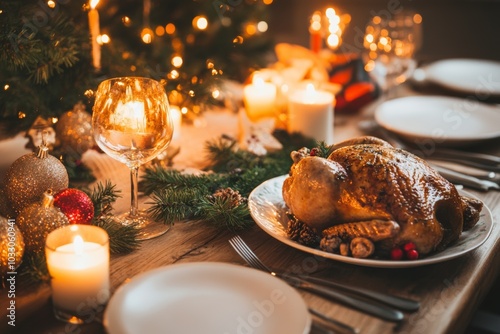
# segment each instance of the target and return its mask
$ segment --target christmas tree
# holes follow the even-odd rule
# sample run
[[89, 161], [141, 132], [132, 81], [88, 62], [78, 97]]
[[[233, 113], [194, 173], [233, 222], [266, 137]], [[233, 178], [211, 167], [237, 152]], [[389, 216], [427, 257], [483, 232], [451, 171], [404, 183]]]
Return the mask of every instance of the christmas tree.
[[[201, 112], [204, 105], [217, 102], [218, 88], [223, 78], [243, 80], [252, 70], [266, 65], [266, 58], [273, 45], [265, 30], [270, 0], [242, 0], [236, 1], [206, 0], [172, 0], [166, 1], [142, 0], [94, 0], [90, 3], [82, 0], [68, 0], [28, 1], [4, 0], [0, 6], [0, 73], [1, 81], [0, 106], [0, 121], [9, 123], [12, 132], [28, 128], [37, 116], [56, 117], [69, 110], [79, 101], [83, 102], [90, 112], [93, 101], [93, 93], [99, 82], [109, 77], [126, 76], [144, 76], [156, 79], [165, 84], [171, 103], [184, 107], [193, 114]], [[97, 28], [91, 17], [91, 9], [99, 15]], [[98, 29], [98, 35], [91, 35], [91, 29]]]

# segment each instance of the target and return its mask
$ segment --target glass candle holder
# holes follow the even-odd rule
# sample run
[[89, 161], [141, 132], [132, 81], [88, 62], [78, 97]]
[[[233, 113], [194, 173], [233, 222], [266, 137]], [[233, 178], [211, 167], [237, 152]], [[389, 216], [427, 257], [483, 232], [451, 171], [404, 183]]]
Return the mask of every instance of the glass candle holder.
[[90, 323], [103, 311], [108, 301], [110, 294], [109, 265], [109, 238], [107, 232], [100, 227], [89, 225], [79, 225], [75, 224], [62, 227], [53, 231], [47, 236], [45, 250], [48, 270], [51, 278], [52, 298], [55, 317], [60, 320], [75, 324]]

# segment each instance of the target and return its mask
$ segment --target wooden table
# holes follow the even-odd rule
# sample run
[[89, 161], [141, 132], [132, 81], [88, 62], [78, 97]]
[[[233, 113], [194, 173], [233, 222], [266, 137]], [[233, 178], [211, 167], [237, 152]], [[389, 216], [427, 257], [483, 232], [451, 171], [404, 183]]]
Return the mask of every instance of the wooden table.
[[[495, 222], [490, 236], [483, 245], [476, 250], [458, 258], [442, 263], [407, 269], [390, 269], [361, 267], [312, 256], [283, 244], [268, 235], [256, 226], [240, 234], [243, 238], [265, 262], [278, 269], [299, 271], [305, 274], [326, 278], [351, 285], [413, 298], [421, 302], [421, 309], [415, 313], [407, 313], [404, 320], [398, 325], [378, 319], [310, 294], [301, 292], [309, 305], [335, 318], [360, 329], [360, 333], [415, 333], [460, 333], [464, 331], [479, 304], [488, 292], [499, 272], [500, 266], [500, 229], [497, 223], [500, 213], [500, 192], [492, 191], [484, 193], [470, 190], [490, 208]], [[244, 261], [234, 252], [228, 243], [231, 233], [214, 229], [201, 222], [178, 222], [168, 233], [158, 238], [142, 242], [140, 249], [128, 255], [111, 256], [111, 279], [113, 291], [135, 275], [151, 269], [176, 263], [203, 261], [218, 261], [244, 265]], [[6, 290], [1, 290], [0, 332], [5, 333], [104, 333], [102, 326], [96, 322], [88, 325], [77, 327], [56, 321], [53, 316], [50, 304], [50, 289], [47, 285], [31, 286], [19, 279], [16, 283], [16, 326], [14, 330], [6, 324]], [[357, 115], [336, 115], [335, 138], [338, 141], [361, 134], [357, 128], [358, 121], [370, 116], [371, 109], [367, 108]], [[218, 131], [236, 131], [234, 115], [224, 113], [214, 117], [222, 117], [230, 125]], [[484, 151], [500, 155], [499, 141], [483, 146]], [[183, 129], [183, 136], [190, 139], [189, 130], [199, 133], [207, 131]], [[114, 172], [120, 177], [118, 164]], [[186, 158], [181, 155], [180, 160], [185, 162]], [[126, 169], [120, 169], [121, 173], [127, 173]], [[122, 211], [128, 205], [122, 204]]]

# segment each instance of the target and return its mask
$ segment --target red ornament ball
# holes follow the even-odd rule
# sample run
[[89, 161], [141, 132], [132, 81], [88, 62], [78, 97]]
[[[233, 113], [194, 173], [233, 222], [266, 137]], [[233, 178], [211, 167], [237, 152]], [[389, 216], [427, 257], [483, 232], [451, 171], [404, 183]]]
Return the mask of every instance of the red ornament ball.
[[72, 188], [67, 188], [57, 193], [54, 197], [54, 205], [60, 209], [67, 217], [71, 224], [90, 224], [94, 216], [94, 206], [92, 201], [86, 193], [80, 190]]

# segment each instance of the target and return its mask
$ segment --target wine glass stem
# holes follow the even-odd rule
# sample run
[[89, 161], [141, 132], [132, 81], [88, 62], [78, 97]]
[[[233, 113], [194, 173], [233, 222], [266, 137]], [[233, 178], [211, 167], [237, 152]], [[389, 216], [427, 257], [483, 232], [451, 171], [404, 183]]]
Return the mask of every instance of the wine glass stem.
[[131, 176], [131, 203], [130, 216], [134, 218], [137, 214], [138, 210], [138, 172], [139, 168], [137, 167], [132, 167], [130, 168]]

